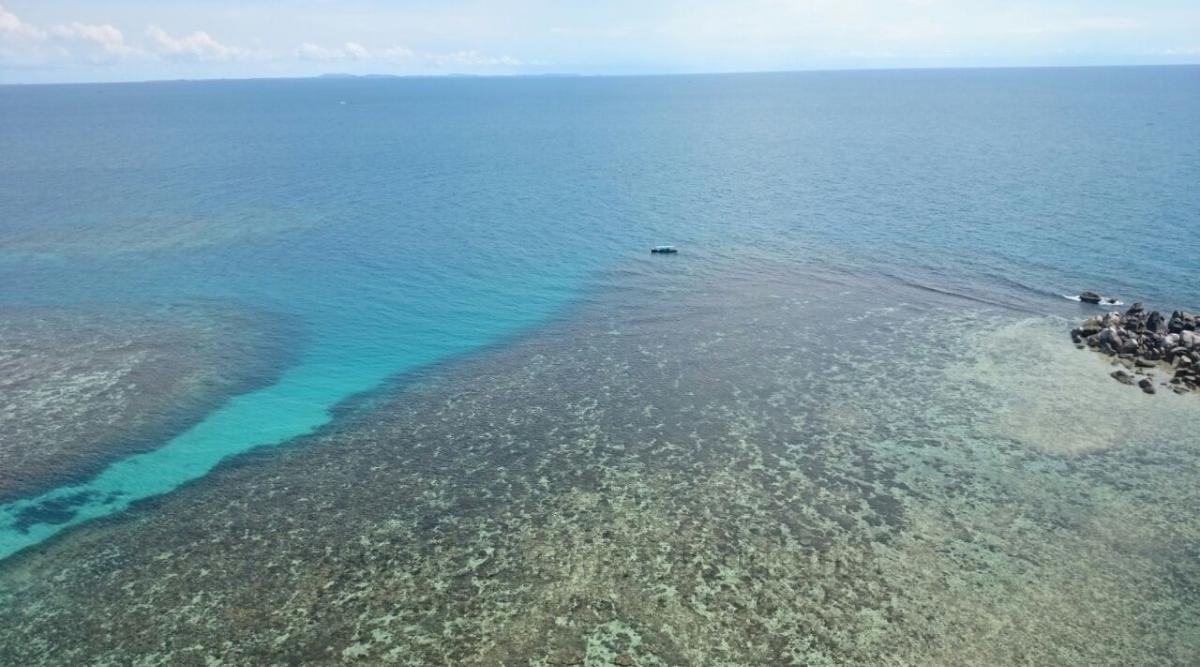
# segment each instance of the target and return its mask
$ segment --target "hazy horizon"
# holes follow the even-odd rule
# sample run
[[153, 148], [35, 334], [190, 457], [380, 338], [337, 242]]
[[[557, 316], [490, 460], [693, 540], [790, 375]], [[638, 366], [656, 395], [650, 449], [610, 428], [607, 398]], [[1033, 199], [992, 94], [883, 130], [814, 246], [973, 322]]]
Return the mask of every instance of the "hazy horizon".
[[1061, 65], [1055, 64], [1033, 65], [990, 65], [862, 67], [716, 71], [609, 73], [552, 72], [536, 73], [477, 73], [455, 72], [419, 74], [398, 74], [383, 72], [367, 72], [359, 74], [335, 71], [300, 75], [224, 76], [81, 81], [9, 82], [0, 80], [0, 86], [43, 86], [72, 85], [135, 84], [186, 82], [255, 81], [273, 81], [327, 79], [457, 79], [554, 78], [602, 78], [720, 76], [794, 74], [943, 71], [1113, 69], [1132, 68], [1200, 68], [1200, 63], [1182, 62], [1136, 63]]
[[1182, 1], [1156, 0], [1132, 8], [1119, 3], [1070, 1], [1017, 5], [991, 0], [951, 3], [940, 0], [858, 0], [850, 2], [763, 0], [727, 3], [619, 2], [600, 7], [529, 0], [395, 4], [378, 1], [273, 0], [153, 3], [143, 0], [107, 2], [6, 0], [0, 3], [0, 83], [69, 83], [201, 79], [305, 78], [330, 73], [394, 75], [644, 75], [827, 70], [1170, 65], [1200, 64], [1200, 9]]

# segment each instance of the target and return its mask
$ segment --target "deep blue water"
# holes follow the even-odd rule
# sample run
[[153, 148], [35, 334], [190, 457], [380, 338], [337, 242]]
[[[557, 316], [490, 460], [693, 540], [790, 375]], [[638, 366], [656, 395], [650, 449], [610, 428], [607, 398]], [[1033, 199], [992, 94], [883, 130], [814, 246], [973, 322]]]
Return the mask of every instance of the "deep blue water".
[[[202, 475], [227, 455], [294, 438], [328, 422], [334, 405], [401, 373], [505, 340], [552, 317], [602, 275], [657, 243], [675, 243], [694, 256], [753, 260], [760, 252], [785, 252], [851, 274], [912, 283], [1024, 309], [1052, 311], [1069, 307], [1060, 295], [1088, 288], [1166, 308], [1200, 305], [1200, 67], [808, 73], [669, 77], [252, 81], [0, 87], [0, 305], [82, 306], [217, 301], [298, 317], [305, 329], [297, 362], [274, 386], [239, 396], [158, 451], [116, 464], [84, 489], [125, 494], [120, 503], [82, 507], [74, 522], [111, 512]], [[0, 557], [55, 533], [62, 525], [38, 524], [25, 531], [0, 526]], [[0, 524], [10, 524], [16, 513], [43, 497], [0, 508]]]

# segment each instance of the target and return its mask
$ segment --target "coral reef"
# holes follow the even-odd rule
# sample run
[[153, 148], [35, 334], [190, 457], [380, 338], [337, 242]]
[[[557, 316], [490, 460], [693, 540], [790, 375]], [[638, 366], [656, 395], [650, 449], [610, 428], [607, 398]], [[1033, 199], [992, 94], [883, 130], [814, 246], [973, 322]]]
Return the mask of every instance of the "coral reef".
[[[1023, 321], [917, 290], [825, 283], [807, 275], [713, 281], [673, 261], [595, 297], [561, 321], [514, 343], [405, 379], [347, 411], [331, 427], [291, 447], [239, 457], [209, 477], [128, 515], [88, 525], [0, 563], [0, 664], [234, 665], [333, 664], [464, 665], [1186, 665], [1200, 652], [1200, 523], [1200, 450], [1193, 439], [1166, 438], [1156, 431], [1086, 455], [1010, 434], [1004, 414], [1016, 404], [1021, 377], [986, 371], [1014, 345], [1035, 342], [1052, 363], [1082, 364], [1084, 358], [1058, 344], [1056, 320]], [[1093, 410], [1135, 419], [1141, 409], [1105, 395]], [[1075, 394], [1076, 386], [1045, 383], [1038, 391]]]
[[8, 500], [93, 474], [112, 460], [152, 448], [196, 420], [230, 395], [272, 382], [290, 359], [283, 323], [277, 318], [228, 307], [180, 306], [154, 311], [126, 309], [8, 308], [0, 313], [0, 500]]

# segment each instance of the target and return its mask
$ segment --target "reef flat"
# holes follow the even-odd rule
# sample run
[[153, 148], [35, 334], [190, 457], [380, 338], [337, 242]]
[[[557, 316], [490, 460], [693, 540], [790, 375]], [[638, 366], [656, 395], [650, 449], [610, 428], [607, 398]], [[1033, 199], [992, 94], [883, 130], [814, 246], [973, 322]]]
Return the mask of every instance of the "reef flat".
[[0, 500], [8, 500], [94, 474], [111, 461], [155, 447], [233, 394], [274, 381], [289, 358], [282, 323], [273, 317], [232, 308], [209, 306], [179, 306], [157, 310], [127, 309], [8, 308], [0, 311]]
[[[118, 664], [227, 665], [344, 664], [457, 665], [1187, 665], [1200, 650], [1200, 445], [1183, 434], [1199, 415], [1195, 402], [1176, 395], [1131, 408], [1123, 388], [1094, 371], [1101, 360], [1063, 345], [1061, 319], [1019, 315], [902, 287], [828, 280], [783, 266], [708, 273], [676, 262], [642, 265], [543, 330], [512, 344], [412, 377], [348, 411], [330, 428], [292, 447], [241, 457], [205, 479], [121, 517], [85, 526], [0, 563], [0, 663], [29, 665]], [[1074, 428], [1096, 418], [1096, 432]], [[1078, 405], [1084, 414], [1052, 411]]]
[[249, 208], [232, 217], [215, 218], [191, 214], [126, 216], [120, 225], [111, 224], [111, 220], [91, 219], [87, 214], [71, 225], [48, 224], [33, 226], [0, 239], [0, 250], [9, 256], [69, 258], [93, 258], [141, 256], [207, 248], [280, 236], [311, 228], [315, 223], [301, 210], [268, 210]]

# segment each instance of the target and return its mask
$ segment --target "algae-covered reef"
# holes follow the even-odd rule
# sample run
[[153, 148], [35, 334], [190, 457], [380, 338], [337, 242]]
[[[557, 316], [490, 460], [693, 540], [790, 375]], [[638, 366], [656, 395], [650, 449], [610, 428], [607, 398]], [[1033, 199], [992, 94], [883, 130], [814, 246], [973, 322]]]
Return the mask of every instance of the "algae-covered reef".
[[[1009, 413], [1033, 401], [1071, 401], [1079, 386], [1037, 379], [1046, 366], [1089, 377], [1094, 358], [1061, 343], [1061, 321], [983, 310], [927, 293], [832, 283], [774, 268], [771, 277], [707, 280], [675, 266], [636, 273], [637, 287], [605, 291], [562, 321], [523, 340], [412, 379], [297, 446], [248, 456], [128, 517], [92, 524], [0, 564], [0, 664], [781, 665], [1188, 665], [1200, 651], [1200, 448], [1177, 430], [1195, 424], [1195, 402], [1179, 396], [1135, 409], [1104, 391], [1089, 397], [1090, 410], [1124, 420], [1132, 436], [1098, 447], [1071, 447], [1072, 431], [1049, 419], [1014, 424]], [[1042, 360], [1002, 371], [998, 359]], [[1099, 375], [1097, 387], [1124, 388]]]
[[295, 345], [278, 318], [235, 308], [202, 305], [155, 309], [113, 308], [9, 308], [0, 310], [0, 500], [7, 500], [92, 475], [113, 460], [158, 446], [231, 395], [273, 381], [291, 355], [286, 345]]

